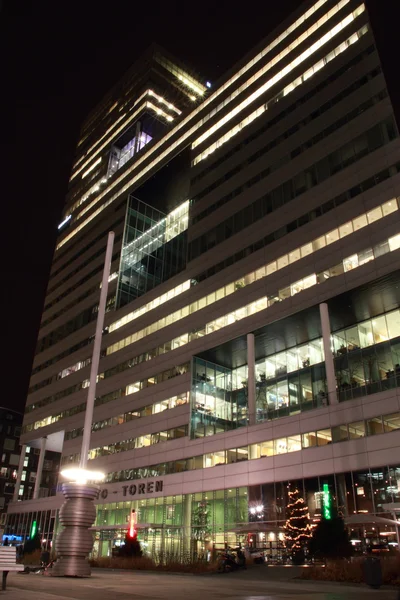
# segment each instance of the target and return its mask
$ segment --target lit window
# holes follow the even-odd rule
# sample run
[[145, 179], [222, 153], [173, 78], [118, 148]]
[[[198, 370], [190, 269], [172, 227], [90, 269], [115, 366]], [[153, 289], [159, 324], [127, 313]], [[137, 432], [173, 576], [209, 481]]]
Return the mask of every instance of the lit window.
[[349, 271], [353, 269], [358, 267], [358, 256], [359, 255], [355, 254], [351, 256], [343, 260], [344, 271]]
[[370, 224], [382, 218], [382, 210], [380, 206], [379, 206], [374, 209], [370, 211], [367, 213], [368, 223]]
[[356, 231], [368, 225], [367, 218], [365, 214], [364, 214], [354, 219], [353, 220], [354, 231]]
[[390, 250], [392, 251], [396, 250], [400, 248], [400, 234], [398, 234], [388, 239]]
[[396, 199], [392, 199], [382, 205], [383, 216], [386, 216], [396, 211], [398, 208]]

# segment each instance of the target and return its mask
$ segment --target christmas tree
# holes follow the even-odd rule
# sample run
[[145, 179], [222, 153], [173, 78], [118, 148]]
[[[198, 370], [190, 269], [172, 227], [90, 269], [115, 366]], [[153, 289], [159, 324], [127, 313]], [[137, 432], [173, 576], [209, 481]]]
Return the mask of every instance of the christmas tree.
[[290, 551], [292, 555], [303, 553], [304, 549], [311, 537], [311, 528], [309, 522], [309, 513], [308, 508], [300, 494], [298, 489], [291, 490], [289, 487], [289, 500], [287, 508], [288, 517], [284, 527], [286, 548]]

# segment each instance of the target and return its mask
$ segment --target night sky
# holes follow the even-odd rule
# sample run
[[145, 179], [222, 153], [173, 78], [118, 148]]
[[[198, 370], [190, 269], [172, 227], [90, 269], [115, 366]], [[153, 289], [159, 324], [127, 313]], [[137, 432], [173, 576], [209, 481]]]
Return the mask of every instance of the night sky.
[[[48, 277], [75, 147], [83, 119], [107, 91], [154, 40], [213, 83], [300, 4], [298, 0], [269, 0], [181, 2], [116, 0], [107, 3], [94, 0], [0, 0], [1, 94], [1, 196], [2, 316], [1, 337], [2, 345], [1, 396], [0, 405], [23, 411]], [[397, 42], [398, 11], [394, 14], [395, 0], [372, 0], [367, 3], [376, 21], [375, 32], [385, 65], [396, 65], [396, 71], [388, 82], [397, 106], [400, 95], [397, 78], [399, 52]]]

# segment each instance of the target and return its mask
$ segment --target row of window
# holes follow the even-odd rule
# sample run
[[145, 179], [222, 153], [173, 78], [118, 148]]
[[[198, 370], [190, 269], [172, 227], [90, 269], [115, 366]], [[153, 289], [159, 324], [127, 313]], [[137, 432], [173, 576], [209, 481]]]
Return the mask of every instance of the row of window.
[[187, 280], [154, 299], [110, 324], [109, 329], [110, 333], [116, 330], [137, 318], [160, 306], [171, 299], [172, 299], [189, 289], [190, 289], [190, 281]]
[[134, 366], [143, 360], [151, 360], [157, 356], [173, 349], [189, 343], [194, 340], [209, 334], [246, 317], [261, 311], [312, 286], [322, 283], [331, 277], [335, 277], [364, 264], [375, 258], [400, 247], [400, 234], [398, 234], [371, 249], [367, 249], [345, 259], [339, 264], [318, 274], [312, 274], [280, 290], [275, 294], [260, 299], [231, 313], [218, 318], [190, 333], [184, 334], [165, 344], [129, 360], [105, 372], [103, 376], [107, 377]]
[[[283, 120], [294, 111], [298, 109], [316, 95], [341, 77], [351, 69], [360, 63], [375, 51], [374, 44], [368, 47], [328, 77], [323, 79], [319, 84], [315, 86], [295, 102], [291, 104], [253, 133], [220, 157], [195, 175], [191, 180], [193, 184], [199, 181], [248, 145], [266, 133], [272, 127]], [[313, 113], [307, 117], [310, 120], [314, 118]], [[361, 84], [361, 80], [356, 82], [358, 88]], [[351, 94], [350, 88], [346, 88]], [[291, 129], [287, 132], [291, 135]]]
[[357, 185], [325, 203], [321, 206], [305, 214], [288, 224], [269, 234], [260, 240], [246, 247], [197, 275], [193, 281], [199, 283], [248, 256], [308, 223], [329, 212], [335, 208], [377, 185], [400, 172], [400, 162], [375, 174]]
[[[204, 150], [194, 159], [193, 166], [206, 158], [213, 152], [227, 142], [276, 103], [292, 92], [344, 51], [368, 32], [368, 26], [364, 25], [359, 31], [354, 33], [347, 39], [286, 86], [267, 103], [263, 104]], [[193, 143], [192, 148], [194, 148], [201, 142], [207, 138], [239, 113], [264, 94], [282, 79], [287, 76], [290, 71], [296, 68], [352, 22], [356, 16], [357, 8], [354, 13], [345, 18], [310, 47], [301, 54], [282, 70], [277, 72], [273, 77], [262, 85], [246, 99], [216, 123]], [[362, 10], [366, 9], [362, 4]]]
[[[129, 123], [145, 108], [150, 108], [155, 112], [164, 116], [167, 120], [171, 121], [172, 117], [164, 112], [159, 107], [147, 102], [143, 104], [132, 114], [133, 108], [138, 105], [141, 100], [150, 97], [154, 99], [160, 104], [167, 107], [170, 110], [181, 115], [181, 111], [166, 100], [157, 94], [151, 89], [147, 89], [134, 101], [133, 105], [129, 107], [128, 101], [120, 106], [119, 112], [121, 112], [126, 108], [125, 112], [110, 125], [103, 135], [97, 138], [92, 145], [78, 161], [74, 164], [74, 172], [70, 179], [71, 182], [82, 169], [87, 164], [121, 131], [126, 128]], [[118, 130], [113, 132], [103, 144], [98, 148], [100, 142], [109, 135], [116, 126], [128, 113], [131, 113], [128, 120], [125, 120], [122, 126]], [[72, 206], [71, 213], [82, 204], [86, 198], [83, 198]], [[86, 158], [86, 162], [78, 169], [79, 164]], [[142, 140], [147, 143], [152, 139], [149, 135], [149, 140]], [[129, 97], [129, 90], [124, 94]], [[133, 85], [130, 89], [133, 94]]]
[[[201, 127], [215, 113], [216, 109], [197, 121], [192, 127], [183, 132], [173, 143], [168, 145], [164, 150], [160, 151], [160, 147], [165, 145], [172, 135], [176, 136], [178, 131], [194, 120], [207, 104], [207, 100], [199, 108], [194, 110], [173, 129], [168, 132], [159, 142], [153, 145], [146, 158], [154, 156], [152, 160], [142, 167], [139, 174], [137, 170], [144, 160], [139, 158], [124, 174], [125, 182], [129, 176], [129, 182], [125, 183], [119, 191], [111, 195], [112, 189], [121, 182], [122, 178], [117, 179], [85, 207], [75, 218], [81, 222], [75, 225], [74, 229], [59, 242], [56, 248], [56, 252], [67, 243], [113, 202], [117, 199], [135, 183], [158, 164], [186, 140], [190, 139], [195, 131]], [[358, 8], [326, 35], [326, 41], [337, 33], [354, 19], [357, 14]], [[357, 42], [360, 31], [341, 45], [340, 51], [345, 51], [350, 43]], [[104, 199], [105, 195], [109, 196], [103, 203], [94, 210], [86, 218], [82, 219], [85, 214], [93, 209], [100, 201]], [[210, 100], [213, 99], [227, 87], [229, 82], [219, 88]], [[294, 85], [303, 82], [302, 77], [299, 82], [294, 82], [287, 93], [294, 89]], [[236, 108], [235, 114], [246, 107], [241, 105]], [[322, 64], [317, 68], [321, 68], [326, 64], [322, 61], [318, 61]], [[227, 115], [228, 120], [233, 116], [232, 112]], [[311, 53], [317, 49], [313, 47], [308, 51]], [[225, 98], [225, 106], [231, 99]], [[314, 72], [314, 68], [309, 69], [310, 75]], [[330, 53], [332, 60], [336, 51]], [[367, 32], [367, 27], [363, 27], [363, 33]], [[259, 94], [263, 93], [263, 89], [259, 87]], [[317, 44], [325, 43], [322, 38]], [[274, 101], [280, 101], [278, 96]], [[254, 119], [260, 115], [253, 115]], [[232, 79], [238, 78], [236, 74]], [[364, 10], [362, 5], [359, 10]], [[135, 170], [137, 175], [132, 175]]]
[[54, 364], [73, 353], [86, 346], [92, 343], [94, 339], [94, 335], [93, 335], [79, 342], [68, 348], [64, 351], [56, 355], [54, 355], [49, 359], [36, 367], [32, 371], [32, 375], [33, 375]]
[[[139, 381], [114, 391], [102, 396], [96, 397], [95, 402], [95, 407], [139, 391], [186, 373], [190, 371], [190, 363], [185, 363], [161, 372], [153, 376]], [[25, 412], [28, 413], [36, 409], [55, 402], [65, 396], [59, 396], [66, 390], [40, 400], [30, 405], [26, 406]], [[86, 402], [61, 412], [59, 415], [53, 417], [54, 422], [81, 412], [86, 408]], [[73, 393], [84, 387], [88, 387], [88, 380], [85, 380], [85, 384], [78, 389], [68, 388], [73, 389], [68, 395]]]
[[[360, 5], [356, 10], [349, 14], [309, 47], [280, 69], [269, 79], [263, 83], [252, 93], [238, 105], [216, 122], [193, 142], [192, 147], [194, 149], [207, 139], [266, 92], [315, 53], [359, 16], [365, 9], [364, 5]], [[248, 80], [235, 90], [230, 97], [230, 101], [241, 93], [247, 91], [250, 86], [263, 76], [317, 31], [345, 6], [349, 2], [346, 0], [341, 0], [335, 6], [314, 23], [298, 37], [285, 47]], [[216, 107], [215, 112], [217, 112], [219, 107]]]
[[201, 83], [196, 80], [190, 75], [178, 67], [164, 56], [157, 51], [154, 56], [155, 60], [160, 63], [163, 67], [177, 78], [187, 87], [198, 95], [203, 96], [207, 88]]
[[[54, 345], [66, 337], [90, 323], [97, 318], [98, 310], [98, 303], [83, 310], [72, 318], [47, 334], [38, 340], [36, 353], [40, 353]], [[116, 297], [115, 292], [107, 298], [105, 311], [108, 312], [114, 309]]]
[[[237, 72], [225, 83], [218, 88], [206, 104], [215, 98], [240, 78], [250, 69], [251, 69], [285, 39], [304, 23], [318, 10], [326, 3], [326, 0], [319, 0], [277, 37], [271, 43], [255, 56]], [[217, 114], [221, 110], [231, 102], [257, 80], [260, 76], [264, 75], [268, 67], [268, 65], [257, 72], [240, 87], [235, 89], [218, 105], [203, 118], [202, 125]], [[306, 31], [298, 37], [296, 41], [297, 45], [301, 43], [309, 36]], [[324, 18], [324, 22], [329, 19], [332, 13], [328, 13]], [[340, 8], [346, 4], [346, 0], [340, 3]], [[278, 58], [282, 59], [283, 57], [280, 53]], [[318, 22], [320, 27], [322, 23]]]
[[[91, 255], [85, 260], [79, 263], [74, 270], [70, 271], [67, 275], [46, 291], [47, 296], [48, 295], [64, 283], [69, 280], [78, 272], [90, 264], [97, 258], [102, 255], [105, 255], [105, 247], [101, 247], [98, 251]], [[57, 271], [52, 275], [52, 279], [60, 271], [64, 270], [68, 264], [72, 263], [77, 257], [82, 255], [88, 248], [88, 246], [81, 250], [78, 255], [75, 255]], [[122, 237], [122, 232], [114, 238], [114, 243], [117, 243]], [[101, 239], [106, 239], [103, 233], [98, 237]], [[91, 246], [99, 240], [97, 238], [90, 246]], [[43, 309], [45, 310], [51, 305], [47, 306]], [[55, 318], [54, 316], [49, 320], [53, 320]], [[48, 321], [42, 324], [42, 326], [48, 322]], [[115, 223], [114, 227], [117, 225]]]
[[380, 416], [363, 421], [359, 421], [334, 427], [262, 442], [241, 447], [218, 451], [170, 462], [108, 473], [105, 479], [107, 483], [161, 476], [191, 470], [201, 469], [279, 455], [302, 450], [309, 448], [350, 440], [358, 439], [368, 436], [391, 432], [400, 429], [400, 412], [387, 415]]
[[[283, 206], [360, 159], [392, 141], [397, 135], [396, 128], [393, 116], [382, 121], [298, 174], [285, 182], [212, 228], [206, 233], [191, 241], [188, 247], [188, 259], [192, 260], [249, 226], [257, 222], [262, 218]], [[256, 177], [260, 179], [269, 175], [269, 169], [261, 173]], [[240, 186], [241, 192], [244, 186]]]
[[[79, 257], [92, 247], [100, 240], [106, 238], [109, 227], [106, 231], [102, 231], [80, 250], [74, 254], [64, 263], [57, 270], [52, 273], [50, 279], [51, 279], [57, 275], [68, 266], [71, 264]], [[62, 252], [56, 254], [53, 262], [53, 266], [62, 258], [71, 251], [73, 244]], [[125, 221], [125, 214], [113, 223], [113, 227], [115, 228], [119, 225]]]
[[[92, 423], [92, 431], [96, 431], [108, 427], [125, 423], [129, 421], [159, 413], [176, 407], [188, 403], [188, 392], [160, 401], [154, 404], [149, 405], [115, 416], [99, 421]], [[23, 433], [36, 430], [56, 422], [61, 419], [72, 415], [61, 413], [59, 414], [50, 416], [46, 418], [24, 426]], [[65, 440], [73, 439], [82, 435], [83, 431], [82, 427], [65, 432]], [[79, 405], [80, 408], [85, 405]], [[74, 409], [79, 408], [74, 406]], [[76, 411], [75, 413], [82, 411]]]
[[[136, 101], [131, 108], [117, 120], [101, 138], [96, 141], [90, 151], [91, 155], [86, 160], [71, 176], [71, 180], [77, 176], [103, 149], [110, 145], [113, 140], [117, 139], [118, 134], [121, 134], [128, 129], [128, 125], [131, 126], [143, 111], [149, 108], [155, 112], [163, 112], [151, 103], [144, 101], [134, 110], [137, 105]], [[74, 211], [89, 198], [89, 194], [85, 195], [73, 205], [71, 210]], [[117, 125], [124, 117], [126, 117], [119, 127], [107, 137], [107, 133]], [[139, 101], [143, 99], [147, 96], [147, 91], [142, 94], [138, 100]], [[93, 147], [99, 145], [97, 144], [106, 137], [106, 139], [102, 142], [98, 148], [93, 151]]]
[[41, 329], [75, 306], [91, 295], [96, 292], [99, 288], [98, 283], [88, 289], [76, 298], [70, 301], [70, 302], [54, 313], [48, 318], [41, 323]]
[[[146, 447], [171, 440], [181, 438], [188, 435], [188, 425], [182, 425], [182, 426], [154, 433], [142, 435], [138, 437], [90, 449], [88, 459], [91, 460], [101, 457], [115, 454], [135, 449]], [[61, 464], [65, 464], [73, 462], [79, 462], [80, 458], [80, 453], [76, 453], [68, 456], [63, 456], [61, 460]]]
[[[82, 285], [91, 278], [98, 273], [102, 272], [105, 264], [101, 264], [95, 268], [82, 278], [72, 285], [65, 290], [61, 294], [56, 297], [49, 303], [45, 306], [44, 310], [46, 310], [50, 307], [53, 306], [72, 292], [79, 288]], [[118, 250], [112, 257], [111, 262], [118, 260], [120, 256], [120, 252]], [[69, 274], [66, 279], [69, 280]], [[55, 287], [58, 288], [58, 285]]]
[[[333, 98], [307, 116], [290, 128], [271, 141], [249, 157], [246, 161], [240, 164], [197, 194], [193, 201], [197, 203], [201, 199], [219, 186], [244, 169], [250, 164], [276, 147], [287, 140], [291, 136], [299, 131], [302, 127], [306, 126], [314, 119], [323, 114], [356, 90], [365, 85], [373, 78], [381, 73], [381, 68], [377, 67], [358, 80], [354, 82]], [[387, 97], [387, 90], [385, 89], [378, 94], [369, 99], [334, 123], [314, 136], [300, 147], [292, 151], [287, 155], [270, 166], [270, 172], [272, 172], [284, 164], [285, 164], [348, 122], [355, 118], [362, 112], [373, 106], [378, 102]], [[193, 225], [201, 220], [228, 202], [239, 193], [235, 190], [227, 195], [219, 198], [217, 202], [209, 206], [204, 210], [196, 215], [192, 220]], [[250, 187], [254, 183], [251, 179], [243, 188]]]
[[[375, 186], [400, 172], [400, 162], [388, 168], [383, 170], [336, 197], [313, 210], [285, 226], [266, 236], [261, 240], [245, 248], [196, 276], [196, 278], [191, 280], [191, 286], [204, 280], [249, 255], [287, 234], [308, 223], [338, 206]], [[68, 355], [91, 343], [92, 338], [89, 338], [74, 346], [33, 369], [32, 375], [40, 371]], [[115, 322], [124, 324], [124, 318]], [[166, 293], [168, 297], [172, 290]], [[181, 284], [186, 288], [187, 283]], [[178, 293], [179, 286], [175, 289]], [[136, 314], [135, 310], [134, 312], [129, 314]], [[138, 311], [142, 311], [139, 307]]]
[[[109, 332], [114, 331], [155, 308], [175, 297], [190, 288], [190, 281], [188, 280], [142, 306], [141, 307], [119, 319], [110, 325], [108, 329]], [[45, 379], [29, 388], [29, 394], [48, 385], [57, 379], [63, 378], [78, 371], [79, 370], [90, 364], [91, 359], [90, 357], [86, 359], [78, 361], [72, 365], [64, 369], [55, 376]], [[97, 284], [92, 290], [91, 288], [90, 293], [98, 288]], [[43, 369], [37, 367], [34, 373], [35, 373]], [[56, 357], [51, 362], [53, 363], [60, 358]], [[79, 298], [74, 304], [78, 302], [81, 299]], [[50, 364], [45, 363], [47, 367]]]
[[[147, 405], [141, 408], [134, 410], [93, 423], [92, 427], [92, 431], [97, 431], [109, 427], [122, 424], [140, 418], [160, 413], [188, 403], [189, 402], [188, 391], [181, 394], [161, 401], [153, 404]], [[68, 431], [65, 434], [65, 440], [73, 439], [82, 435], [83, 433], [83, 427]], [[37, 428], [35, 423], [35, 429]]]
[[[233, 323], [264, 310], [277, 302], [283, 301], [312, 286], [325, 282], [329, 278], [337, 276], [362, 265], [382, 255], [400, 248], [400, 233], [371, 248], [368, 248], [345, 259], [340, 263], [317, 274], [313, 273], [299, 280], [271, 295], [262, 297], [252, 303], [220, 317], [189, 333], [183, 334], [164, 344], [130, 359], [98, 375], [100, 379], [108, 377], [137, 365], [141, 362], [151, 360], [157, 356], [187, 344], [194, 340], [214, 332]], [[30, 405], [26, 408], [27, 412], [55, 401], [82, 388], [82, 382], [70, 388]], [[129, 337], [109, 347], [107, 353], [111, 347], [114, 353], [124, 347]], [[256, 271], [254, 276], [265, 277], [267, 267], [263, 267]], [[221, 290], [229, 289], [231, 294], [234, 290], [234, 284], [230, 284], [232, 289], [227, 286]], [[214, 296], [216, 302], [216, 291], [210, 297], [210, 302]], [[309, 254], [313, 251], [311, 242]], [[278, 266], [277, 262], [269, 264]], [[368, 219], [365, 215], [365, 225]], [[397, 201], [394, 208], [397, 209]]]
[[398, 210], [398, 204], [396, 199], [392, 199], [364, 214], [339, 226], [328, 233], [282, 256], [268, 264], [219, 289], [176, 311], [162, 318], [148, 326], [120, 340], [106, 349], [107, 355], [111, 354], [152, 334], [159, 330], [224, 298], [242, 288], [268, 276], [285, 267], [321, 249]]

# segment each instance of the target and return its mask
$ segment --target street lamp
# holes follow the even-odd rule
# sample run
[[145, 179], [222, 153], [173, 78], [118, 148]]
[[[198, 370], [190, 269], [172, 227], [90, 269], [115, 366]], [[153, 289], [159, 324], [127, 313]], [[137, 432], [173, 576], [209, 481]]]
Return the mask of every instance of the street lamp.
[[62, 484], [62, 490], [65, 500], [60, 510], [60, 521], [64, 528], [57, 536], [56, 541], [57, 560], [52, 570], [52, 576], [59, 576], [89, 577], [91, 573], [87, 557], [93, 546], [93, 536], [89, 529], [95, 521], [96, 515], [94, 500], [98, 498], [99, 488], [94, 482], [104, 480], [104, 474], [98, 471], [91, 471], [87, 469], [87, 463], [90, 444], [98, 370], [110, 271], [111, 262], [114, 239], [114, 232], [109, 232], [108, 236], [98, 311], [92, 358], [90, 375], [79, 466], [68, 468], [61, 471], [61, 475], [67, 478], [68, 482]]

